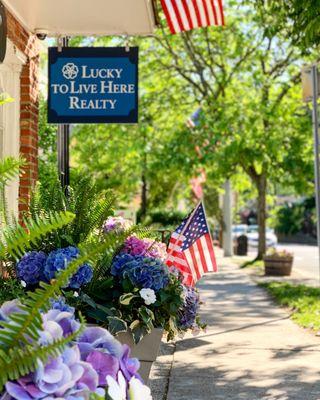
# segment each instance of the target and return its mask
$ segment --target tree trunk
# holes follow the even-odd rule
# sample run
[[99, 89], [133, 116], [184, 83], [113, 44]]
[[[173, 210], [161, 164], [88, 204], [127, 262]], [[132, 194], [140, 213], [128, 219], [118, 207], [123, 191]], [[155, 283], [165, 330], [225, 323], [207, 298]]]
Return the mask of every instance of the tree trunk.
[[266, 252], [266, 197], [267, 183], [267, 179], [266, 175], [262, 173], [257, 180], [258, 198], [257, 211], [258, 227], [259, 237], [258, 250], [258, 254], [257, 259], [262, 260]]

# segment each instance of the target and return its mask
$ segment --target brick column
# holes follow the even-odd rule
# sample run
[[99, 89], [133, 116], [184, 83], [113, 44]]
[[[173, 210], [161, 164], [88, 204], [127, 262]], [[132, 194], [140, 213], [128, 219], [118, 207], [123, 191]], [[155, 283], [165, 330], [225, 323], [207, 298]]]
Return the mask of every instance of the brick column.
[[22, 177], [20, 178], [19, 201], [19, 211], [23, 211], [27, 209], [30, 197], [31, 188], [35, 185], [38, 177], [38, 109], [39, 105], [38, 92], [38, 80], [37, 76], [38, 70], [38, 57], [29, 60], [24, 66], [21, 75], [21, 94], [20, 135], [20, 153], [27, 160], [27, 165], [24, 169]]
[[27, 61], [22, 70], [20, 81], [20, 86], [21, 90], [20, 97], [20, 154], [27, 160], [27, 165], [24, 169], [22, 177], [20, 178], [19, 199], [19, 212], [24, 211], [28, 209], [31, 191], [36, 182], [38, 175], [38, 122], [39, 100], [38, 78], [39, 70], [39, 48], [36, 36], [28, 32], [14, 17], [11, 13], [7, 11], [8, 29], [8, 36], [15, 46], [26, 55]]

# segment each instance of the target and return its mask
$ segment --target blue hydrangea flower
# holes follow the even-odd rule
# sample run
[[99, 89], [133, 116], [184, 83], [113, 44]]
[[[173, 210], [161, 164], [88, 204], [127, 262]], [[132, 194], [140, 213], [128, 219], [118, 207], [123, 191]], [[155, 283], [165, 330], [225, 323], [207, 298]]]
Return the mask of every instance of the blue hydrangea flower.
[[161, 260], [142, 256], [134, 256], [126, 254], [120, 254], [115, 259], [112, 266], [111, 273], [116, 276], [124, 278], [128, 277], [133, 284], [134, 285], [140, 288], [148, 288], [152, 289], [156, 292], [165, 287], [169, 284], [169, 273], [167, 268]]
[[83, 264], [78, 270], [76, 274], [74, 274], [70, 281], [70, 282], [69, 286], [74, 289], [78, 289], [82, 286], [88, 283], [92, 280], [93, 276], [93, 272], [92, 267], [88, 264]]
[[125, 269], [128, 269], [136, 267], [142, 262], [143, 258], [143, 256], [134, 256], [126, 253], [122, 253], [114, 258], [111, 268], [111, 274], [117, 277], [123, 277], [123, 273]]
[[[69, 246], [69, 247], [56, 250], [51, 252], [48, 257], [45, 265], [44, 272], [45, 277], [49, 281], [52, 279], [54, 279], [59, 271], [64, 270], [68, 264], [70, 262], [75, 259], [79, 256], [79, 249], [75, 247]], [[93, 276], [92, 267], [88, 264], [83, 264], [78, 270], [76, 274], [71, 278], [69, 286], [74, 289], [78, 289], [82, 286], [90, 282]]]
[[27, 253], [26, 253], [18, 263], [16, 268], [17, 270], [17, 275], [19, 279], [23, 281], [28, 285], [34, 285], [38, 283], [42, 280], [44, 280], [44, 268], [47, 258], [46, 254], [43, 252], [32, 251]]
[[50, 304], [51, 304], [51, 308], [55, 310], [59, 310], [63, 312], [69, 312], [74, 314], [75, 310], [75, 308], [68, 305], [63, 296], [62, 298], [61, 296], [56, 299], [51, 299]]

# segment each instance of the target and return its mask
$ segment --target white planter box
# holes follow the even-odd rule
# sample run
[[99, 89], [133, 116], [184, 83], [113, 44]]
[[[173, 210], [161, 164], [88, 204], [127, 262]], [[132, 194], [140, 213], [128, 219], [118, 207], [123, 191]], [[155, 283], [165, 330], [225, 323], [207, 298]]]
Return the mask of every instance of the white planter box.
[[117, 339], [123, 344], [129, 345], [132, 349], [131, 356], [139, 359], [141, 366], [139, 372], [142, 378], [145, 382], [147, 384], [153, 362], [155, 361], [158, 355], [161, 341], [163, 334], [163, 329], [156, 328], [151, 331], [151, 333], [143, 337], [143, 339], [137, 344], [134, 343], [132, 336], [130, 332], [125, 332], [117, 334]]

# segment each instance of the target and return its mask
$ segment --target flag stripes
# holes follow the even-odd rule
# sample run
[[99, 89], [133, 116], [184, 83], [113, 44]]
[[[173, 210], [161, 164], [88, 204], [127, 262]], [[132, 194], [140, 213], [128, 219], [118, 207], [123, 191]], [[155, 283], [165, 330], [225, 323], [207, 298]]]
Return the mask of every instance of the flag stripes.
[[224, 17], [222, 0], [160, 0], [170, 29], [173, 34], [198, 28], [216, 25], [224, 25]]
[[217, 268], [213, 246], [202, 203], [199, 204], [192, 213], [179, 227], [171, 236], [168, 247], [168, 254], [166, 262], [169, 267], [173, 266], [180, 270], [183, 276], [185, 284], [194, 285], [206, 272], [216, 272]]

